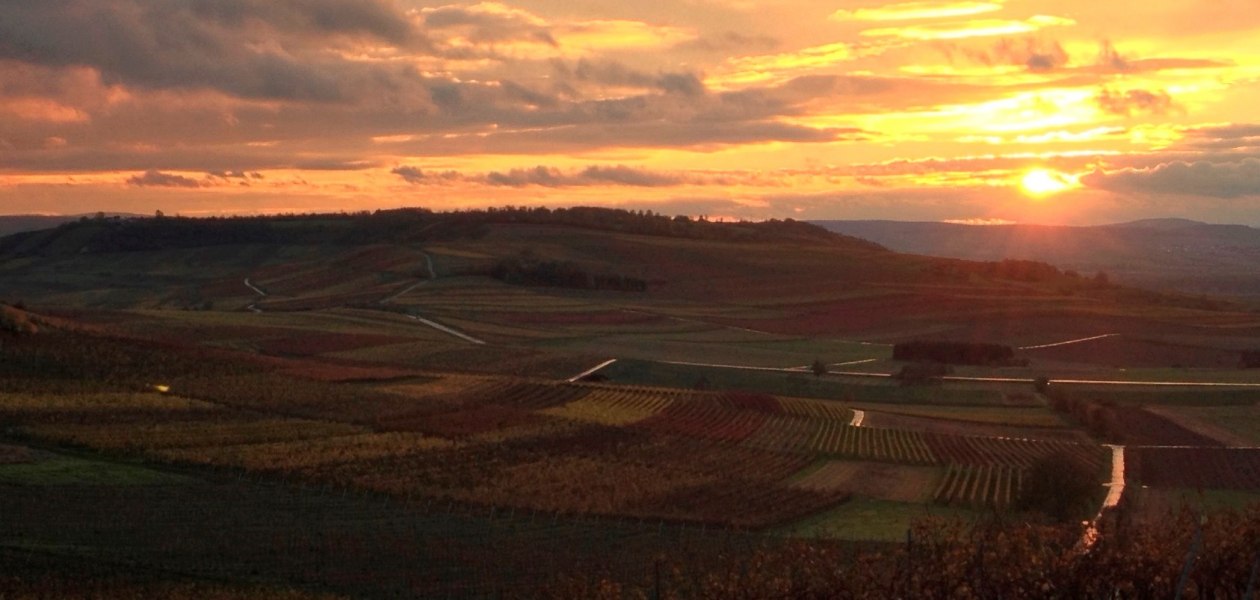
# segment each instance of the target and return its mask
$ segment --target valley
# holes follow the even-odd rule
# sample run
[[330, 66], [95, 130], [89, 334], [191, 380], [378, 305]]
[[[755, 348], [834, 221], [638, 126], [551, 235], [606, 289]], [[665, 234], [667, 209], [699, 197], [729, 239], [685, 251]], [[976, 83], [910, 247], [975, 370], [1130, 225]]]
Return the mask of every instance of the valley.
[[[615, 211], [504, 209], [465, 213], [407, 211], [266, 218], [91, 220], [0, 238], [0, 513], [25, 515], [0, 525], [0, 564], [55, 574], [70, 564], [97, 564], [131, 590], [208, 581], [262, 595], [590, 597], [604, 583], [627, 592], [665, 588], [672, 596], [719, 595], [726, 585], [772, 593], [775, 570], [827, 555], [844, 566], [913, 551], [920, 535], [964, 545], [968, 531], [1024, 522], [1046, 539], [1012, 538], [1010, 556], [1056, 548], [1059, 574], [1088, 585], [1103, 556], [1124, 557], [1125, 547], [1108, 536], [1141, 537], [1175, 572], [1185, 555], [1176, 531], [1152, 532], [1148, 526], [1185, 507], [1227, 511], [1260, 501], [1260, 370], [1243, 368], [1260, 335], [1260, 315], [1235, 302], [1133, 288], [1040, 266], [1017, 268], [905, 255], [801, 223], [721, 224]], [[896, 344], [945, 341], [1010, 347], [1015, 360], [920, 373], [918, 363], [893, 359]], [[1103, 511], [1118, 446], [1123, 447], [1125, 491], [1118, 506]], [[902, 579], [895, 567], [871, 567], [869, 578], [843, 584], [868, 593]], [[1104, 531], [1094, 559], [1073, 552], [1084, 519]], [[1056, 504], [1043, 488], [1074, 472], [1085, 485]], [[918, 564], [927, 574], [962, 561], [944, 550]], [[1224, 547], [1243, 542], [1247, 525], [1221, 517], [1236, 533], [1213, 539]], [[1194, 577], [1221, 577], [1205, 566]]]

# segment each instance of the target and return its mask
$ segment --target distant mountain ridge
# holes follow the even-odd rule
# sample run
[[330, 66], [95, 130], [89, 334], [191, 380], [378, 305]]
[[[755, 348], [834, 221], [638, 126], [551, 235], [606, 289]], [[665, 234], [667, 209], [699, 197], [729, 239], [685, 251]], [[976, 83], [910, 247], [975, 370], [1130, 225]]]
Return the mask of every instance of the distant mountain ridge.
[[1086, 274], [1103, 271], [1117, 281], [1147, 287], [1191, 293], [1227, 295], [1260, 299], [1260, 229], [1239, 225], [1211, 224], [1185, 219], [1146, 219], [1101, 226], [997, 225], [982, 226], [934, 222], [868, 221], [813, 221], [818, 225], [839, 233], [869, 240], [898, 252], [987, 261], [1007, 259], [1037, 260]]
[[[0, 237], [27, 231], [35, 231], [53, 228], [67, 222], [75, 221], [85, 218], [91, 218], [96, 215], [47, 215], [26, 214], [22, 215], [0, 215]], [[134, 215], [119, 213], [101, 213], [106, 217], [125, 216], [129, 217]]]

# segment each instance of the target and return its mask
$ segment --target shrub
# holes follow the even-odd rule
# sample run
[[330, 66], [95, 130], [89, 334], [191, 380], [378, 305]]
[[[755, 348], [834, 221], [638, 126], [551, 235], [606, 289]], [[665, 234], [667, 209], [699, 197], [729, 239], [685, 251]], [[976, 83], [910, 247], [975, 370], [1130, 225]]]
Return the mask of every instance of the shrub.
[[939, 384], [943, 377], [953, 372], [951, 366], [938, 362], [915, 362], [903, 366], [894, 376], [903, 386], [914, 385], [926, 385]]
[[941, 341], [912, 341], [899, 343], [894, 346], [893, 355], [894, 360], [915, 361], [930, 361], [949, 364], [976, 365], [1009, 365], [1016, 364], [1013, 349], [1009, 346], [994, 344], [971, 342]]
[[0, 331], [6, 331], [19, 334], [32, 334], [38, 332], [38, 327], [30, 318], [26, 312], [10, 306], [4, 305], [0, 305]]
[[1099, 484], [1097, 475], [1086, 465], [1067, 453], [1060, 452], [1045, 456], [1034, 462], [1027, 472], [1016, 503], [1017, 509], [1038, 512], [1058, 522], [1070, 522], [1088, 518], [1093, 511]]

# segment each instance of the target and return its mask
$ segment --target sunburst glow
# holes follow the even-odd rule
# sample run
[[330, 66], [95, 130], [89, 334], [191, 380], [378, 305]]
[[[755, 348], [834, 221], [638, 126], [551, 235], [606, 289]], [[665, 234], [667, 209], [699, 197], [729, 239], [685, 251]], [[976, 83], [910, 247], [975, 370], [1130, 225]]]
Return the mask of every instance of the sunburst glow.
[[1072, 176], [1056, 171], [1045, 169], [1035, 169], [1026, 173], [1020, 182], [1021, 188], [1028, 194], [1035, 197], [1043, 197], [1062, 192], [1075, 186], [1076, 182]]

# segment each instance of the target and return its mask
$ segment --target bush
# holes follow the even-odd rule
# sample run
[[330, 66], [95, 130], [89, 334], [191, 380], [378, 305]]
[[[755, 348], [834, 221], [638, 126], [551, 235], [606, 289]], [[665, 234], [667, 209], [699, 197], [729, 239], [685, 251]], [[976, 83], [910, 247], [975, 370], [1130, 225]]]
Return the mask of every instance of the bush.
[[19, 334], [31, 334], [39, 332], [36, 324], [32, 321], [27, 313], [16, 308], [5, 305], [0, 305], [0, 331], [6, 331]]
[[1086, 465], [1068, 454], [1060, 452], [1046, 456], [1034, 462], [1027, 472], [1016, 503], [1017, 509], [1041, 513], [1058, 522], [1071, 522], [1089, 518], [1095, 508], [1096, 494], [1100, 486], [1098, 476]]
[[894, 376], [903, 386], [914, 385], [928, 385], [939, 384], [943, 377], [953, 372], [951, 366], [938, 362], [915, 362], [903, 366]]
[[971, 342], [941, 341], [913, 341], [895, 344], [892, 357], [896, 360], [913, 361], [930, 361], [949, 364], [976, 365], [1009, 365], [1016, 364], [1013, 349], [1009, 346], [994, 344]]

